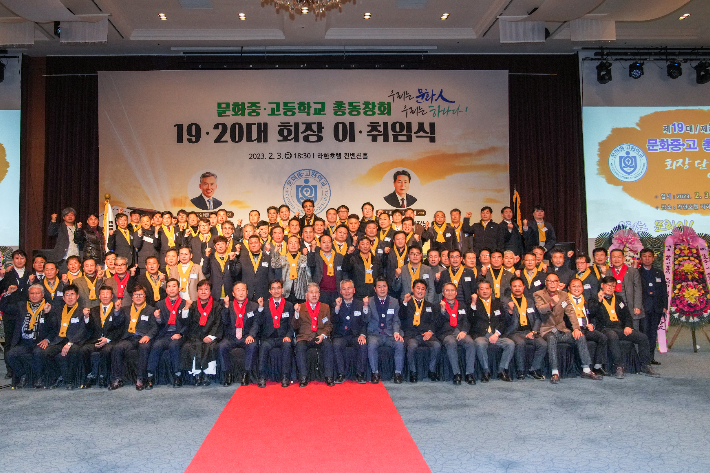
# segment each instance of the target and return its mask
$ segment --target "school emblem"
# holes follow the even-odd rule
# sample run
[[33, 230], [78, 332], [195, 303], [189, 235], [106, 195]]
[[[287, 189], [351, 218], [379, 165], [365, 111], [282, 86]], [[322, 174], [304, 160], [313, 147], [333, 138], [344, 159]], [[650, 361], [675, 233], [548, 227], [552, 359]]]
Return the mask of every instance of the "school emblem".
[[283, 188], [283, 195], [284, 203], [290, 207], [293, 212], [302, 212], [302, 202], [308, 199], [314, 200], [315, 205], [314, 212], [317, 214], [325, 210], [329, 203], [331, 196], [331, 189], [327, 178], [320, 172], [310, 169], [302, 169], [291, 174], [287, 179]]
[[609, 157], [608, 164], [613, 175], [619, 180], [623, 182], [633, 182], [637, 181], [644, 176], [648, 168], [648, 160], [644, 152], [638, 146], [631, 144], [622, 144], [613, 149]]

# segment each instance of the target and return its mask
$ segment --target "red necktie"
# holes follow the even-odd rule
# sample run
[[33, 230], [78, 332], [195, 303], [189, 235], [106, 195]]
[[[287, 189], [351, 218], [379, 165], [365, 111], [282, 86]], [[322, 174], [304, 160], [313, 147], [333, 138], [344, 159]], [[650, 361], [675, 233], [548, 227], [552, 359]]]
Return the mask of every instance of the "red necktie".
[[403, 198], [401, 198], [401, 208], [404, 208], [405, 206], [405, 199]]

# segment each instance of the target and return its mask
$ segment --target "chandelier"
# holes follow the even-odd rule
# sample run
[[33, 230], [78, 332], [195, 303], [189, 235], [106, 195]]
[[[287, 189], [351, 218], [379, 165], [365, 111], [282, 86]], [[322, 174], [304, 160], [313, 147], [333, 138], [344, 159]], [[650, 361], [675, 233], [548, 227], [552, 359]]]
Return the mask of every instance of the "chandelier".
[[291, 16], [296, 14], [305, 15], [312, 13], [317, 17], [324, 17], [329, 10], [340, 9], [343, 4], [351, 1], [349, 0], [262, 0], [262, 5], [267, 4], [271, 4], [275, 5], [277, 12], [281, 10], [287, 10]]

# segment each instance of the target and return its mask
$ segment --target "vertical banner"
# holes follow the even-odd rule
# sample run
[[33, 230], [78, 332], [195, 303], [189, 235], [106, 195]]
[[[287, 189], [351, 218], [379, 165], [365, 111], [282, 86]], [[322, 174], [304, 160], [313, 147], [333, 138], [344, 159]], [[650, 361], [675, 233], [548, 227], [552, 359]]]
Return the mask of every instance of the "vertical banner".
[[323, 216], [327, 208], [345, 204], [355, 213], [368, 200], [376, 209], [413, 208], [421, 219], [431, 219], [434, 211], [457, 207], [475, 213], [483, 205], [500, 207], [509, 203], [508, 164], [508, 98], [507, 71], [377, 71], [271, 71], [196, 71], [100, 72], [99, 77], [100, 195], [110, 193], [114, 205], [148, 209], [205, 211], [224, 208], [244, 218], [249, 210], [286, 203], [295, 213], [305, 199], [315, 200], [315, 212]]

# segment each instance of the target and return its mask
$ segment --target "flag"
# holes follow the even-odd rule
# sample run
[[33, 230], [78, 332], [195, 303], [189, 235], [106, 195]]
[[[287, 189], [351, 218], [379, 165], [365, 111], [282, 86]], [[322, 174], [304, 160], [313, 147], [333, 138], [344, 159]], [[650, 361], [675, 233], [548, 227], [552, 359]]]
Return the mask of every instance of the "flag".
[[103, 221], [103, 226], [105, 245], [105, 250], [108, 251], [108, 240], [110, 231], [115, 230], [114, 226], [115, 226], [113, 211], [108, 198], [105, 202], [104, 216]]
[[521, 201], [520, 196], [516, 189], [514, 189], [513, 204], [513, 219], [517, 224], [520, 232], [522, 233], [523, 230], [521, 214], [520, 213], [520, 205]]

